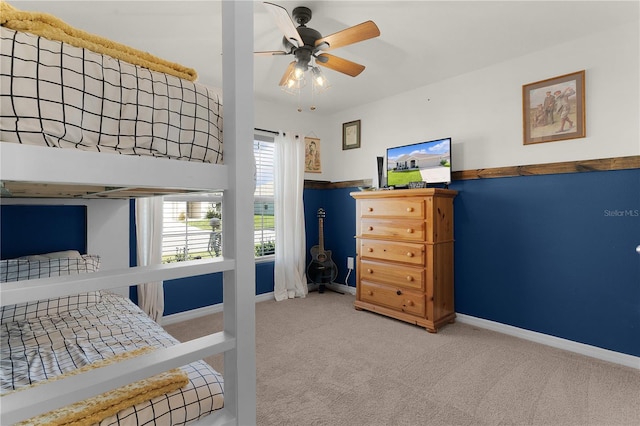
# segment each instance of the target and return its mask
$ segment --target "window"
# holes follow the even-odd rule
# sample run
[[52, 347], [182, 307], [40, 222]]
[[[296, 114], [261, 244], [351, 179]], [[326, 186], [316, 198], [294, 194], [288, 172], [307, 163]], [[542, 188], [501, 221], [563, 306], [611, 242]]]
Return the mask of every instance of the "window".
[[[223, 193], [214, 193], [165, 197], [163, 205], [163, 224], [162, 255], [163, 263], [204, 258], [218, 257], [222, 255], [222, 211]], [[275, 251], [274, 190], [274, 138], [256, 136], [254, 142], [254, 153], [256, 164], [256, 185], [254, 207], [254, 236], [255, 254], [256, 258], [273, 255]]]
[[273, 139], [260, 136], [256, 136], [254, 142], [254, 153], [256, 164], [256, 189], [254, 195], [254, 235], [255, 253], [256, 257], [266, 256], [275, 254], [275, 235], [274, 202], [275, 191], [274, 178], [275, 146]]
[[221, 215], [222, 193], [212, 193], [193, 196], [166, 197], [163, 204], [163, 224], [162, 255], [163, 263], [178, 261], [221, 256]]

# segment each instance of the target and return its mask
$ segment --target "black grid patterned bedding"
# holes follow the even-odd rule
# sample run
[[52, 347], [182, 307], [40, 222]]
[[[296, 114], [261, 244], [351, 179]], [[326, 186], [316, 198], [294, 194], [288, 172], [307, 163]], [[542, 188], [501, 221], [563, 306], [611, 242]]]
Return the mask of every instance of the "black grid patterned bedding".
[[[172, 337], [128, 299], [108, 292], [103, 292], [99, 303], [59, 314], [1, 324], [1, 387], [3, 393], [68, 372], [88, 364], [141, 347], [166, 347], [176, 344], [177, 340]], [[116, 415], [102, 421], [99, 425], [183, 425], [223, 407], [223, 378], [204, 361], [197, 361], [181, 368], [189, 375], [190, 383], [185, 387], [122, 411]]]
[[2, 27], [0, 42], [0, 141], [134, 155], [147, 155], [166, 158], [222, 164], [222, 108], [218, 94], [205, 86], [133, 65], [107, 56], [27, 33], [15, 31]]
[[[81, 255], [77, 253], [77, 257], [46, 258], [45, 256], [29, 256], [25, 258], [0, 260], [0, 283], [48, 277], [70, 275], [94, 272], [98, 270], [100, 265], [100, 257], [96, 255]], [[100, 301], [100, 292], [89, 292], [50, 299], [45, 299], [17, 304], [8, 305], [0, 307], [0, 323], [10, 322], [24, 319], [57, 314], [73, 309], [77, 309], [90, 304], [94, 304]]]
[[0, 282], [7, 282], [28, 280], [38, 278], [66, 275], [70, 275], [94, 272], [98, 270], [100, 265], [100, 257], [96, 255], [83, 255], [76, 258], [63, 257], [59, 258], [32, 259], [24, 258], [0, 260]]

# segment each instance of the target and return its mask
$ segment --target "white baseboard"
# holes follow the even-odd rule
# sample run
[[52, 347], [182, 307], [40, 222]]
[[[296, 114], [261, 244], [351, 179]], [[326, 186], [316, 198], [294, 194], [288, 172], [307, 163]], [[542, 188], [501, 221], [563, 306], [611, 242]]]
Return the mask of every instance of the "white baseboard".
[[[218, 313], [223, 311], [223, 303], [212, 305], [187, 311], [169, 315], [162, 317], [162, 325], [168, 325], [192, 319], [211, 314]], [[273, 292], [261, 294], [256, 296], [255, 301], [256, 303], [268, 300], [271, 300], [275, 297]]]
[[587, 356], [629, 367], [636, 369], [640, 369], [640, 357], [625, 354], [589, 345], [536, 332], [496, 322], [475, 317], [463, 314], [456, 314], [456, 320], [462, 323], [479, 327], [531, 341], [553, 347]]
[[348, 293], [352, 295], [356, 295], [356, 288], [354, 287], [348, 286], [344, 284], [332, 282], [334, 283], [331, 283], [325, 284], [327, 288], [343, 293]]

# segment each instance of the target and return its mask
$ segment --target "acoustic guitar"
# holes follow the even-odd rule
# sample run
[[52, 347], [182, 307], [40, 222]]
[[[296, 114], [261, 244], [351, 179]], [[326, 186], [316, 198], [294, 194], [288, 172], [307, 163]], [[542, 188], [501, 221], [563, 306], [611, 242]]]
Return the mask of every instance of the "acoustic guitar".
[[312, 259], [307, 269], [307, 276], [310, 281], [317, 284], [320, 284], [319, 289], [320, 294], [324, 291], [324, 284], [333, 282], [337, 277], [338, 273], [336, 264], [333, 261], [331, 257], [331, 251], [324, 248], [324, 223], [325, 213], [324, 209], [320, 208], [317, 213], [319, 232], [319, 244], [312, 247], [310, 251]]

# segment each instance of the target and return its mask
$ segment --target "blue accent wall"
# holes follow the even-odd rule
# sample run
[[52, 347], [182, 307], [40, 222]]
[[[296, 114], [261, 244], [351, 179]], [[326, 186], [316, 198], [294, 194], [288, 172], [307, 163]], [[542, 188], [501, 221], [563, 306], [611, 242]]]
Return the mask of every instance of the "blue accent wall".
[[1, 205], [0, 210], [0, 258], [6, 259], [35, 254], [67, 250], [77, 250], [81, 253], [86, 254], [87, 246], [86, 236], [87, 228], [87, 212], [85, 206], [41, 205]]
[[172, 280], [164, 281], [164, 288], [165, 308], [164, 315], [169, 315], [220, 303], [222, 303], [222, 290], [223, 282], [221, 273], [217, 273]]
[[[164, 315], [169, 315], [221, 303], [223, 302], [223, 284], [222, 273], [218, 273], [172, 280], [164, 281], [165, 303], [165, 308]], [[262, 262], [256, 264], [256, 295], [273, 292], [274, 288], [274, 262]]]
[[455, 300], [457, 312], [640, 357], [640, 259], [634, 249], [640, 242], [640, 170], [615, 171], [457, 181], [451, 186], [460, 192], [455, 201]]

